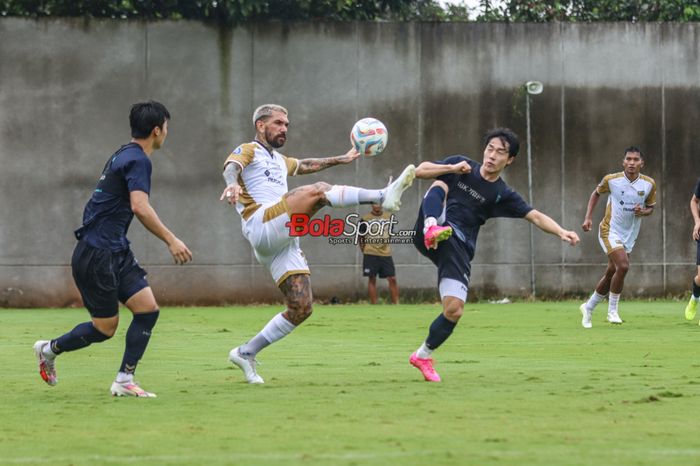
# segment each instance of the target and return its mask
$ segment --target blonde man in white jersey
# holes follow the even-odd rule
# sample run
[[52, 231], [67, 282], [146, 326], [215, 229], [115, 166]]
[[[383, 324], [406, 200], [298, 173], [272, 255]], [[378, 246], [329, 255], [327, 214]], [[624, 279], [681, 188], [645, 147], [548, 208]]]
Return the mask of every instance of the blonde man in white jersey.
[[415, 175], [415, 166], [409, 165], [394, 182], [385, 188], [372, 190], [349, 186], [331, 185], [322, 181], [287, 191], [287, 177], [313, 173], [335, 165], [352, 163], [360, 154], [353, 148], [343, 155], [334, 157], [298, 159], [285, 156], [276, 151], [286, 143], [289, 122], [287, 109], [278, 105], [268, 104], [256, 108], [252, 119], [257, 133], [254, 141], [241, 145], [230, 154], [225, 163], [223, 176], [227, 184], [220, 199], [236, 206], [242, 220], [243, 235], [250, 242], [258, 261], [267, 268], [285, 297], [286, 310], [273, 317], [258, 334], [246, 343], [230, 350], [229, 360], [243, 371], [248, 383], [263, 383], [263, 379], [257, 374], [255, 356], [260, 350], [286, 336], [312, 314], [312, 295], [309, 276], [310, 272], [297, 237], [291, 237], [288, 225], [293, 214], [302, 214], [312, 216], [324, 206], [343, 207], [380, 203], [385, 210], [394, 211], [399, 210], [401, 194], [411, 185]]
[[624, 284], [624, 280], [629, 268], [629, 257], [638, 235], [642, 217], [650, 215], [656, 203], [656, 185], [653, 179], [640, 173], [644, 165], [643, 154], [639, 148], [632, 146], [625, 149], [622, 172], [606, 175], [590, 196], [584, 221], [582, 227], [585, 232], [592, 230], [592, 213], [602, 193], [609, 193], [605, 215], [599, 226], [599, 241], [608, 258], [608, 264], [605, 272], [588, 301], [580, 306], [583, 328], [592, 328], [592, 314], [595, 306], [609, 294], [607, 321], [613, 324], [623, 323], [618, 312], [618, 303]]

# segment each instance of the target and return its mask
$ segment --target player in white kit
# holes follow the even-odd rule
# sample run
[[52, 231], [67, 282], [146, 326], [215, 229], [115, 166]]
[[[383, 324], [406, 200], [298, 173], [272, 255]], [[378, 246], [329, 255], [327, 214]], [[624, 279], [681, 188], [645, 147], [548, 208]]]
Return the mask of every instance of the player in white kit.
[[415, 166], [408, 165], [395, 181], [383, 189], [368, 189], [317, 182], [288, 191], [287, 177], [317, 172], [335, 165], [352, 163], [360, 154], [353, 148], [343, 155], [334, 157], [298, 159], [282, 155], [277, 151], [286, 141], [289, 122], [287, 110], [279, 105], [265, 104], [254, 111], [253, 120], [256, 131], [255, 141], [238, 146], [226, 159], [223, 175], [227, 185], [220, 198], [236, 206], [241, 218], [243, 235], [250, 242], [257, 260], [268, 269], [285, 297], [286, 309], [273, 317], [263, 329], [249, 341], [229, 351], [229, 360], [243, 371], [248, 383], [263, 383], [263, 379], [257, 374], [255, 356], [259, 351], [288, 334], [312, 314], [312, 295], [307, 262], [299, 246], [299, 236], [290, 236], [291, 218], [297, 214], [311, 217], [324, 206], [341, 207], [378, 203], [387, 211], [399, 210], [401, 194], [411, 185], [415, 175]]
[[624, 284], [624, 280], [629, 268], [629, 257], [638, 235], [641, 223], [641, 217], [651, 215], [656, 203], [656, 185], [653, 179], [640, 173], [644, 165], [644, 156], [639, 148], [632, 146], [625, 150], [623, 162], [624, 171], [606, 175], [590, 196], [584, 221], [581, 228], [586, 232], [591, 230], [592, 222], [591, 216], [601, 194], [609, 193], [605, 214], [599, 226], [599, 243], [608, 257], [608, 264], [605, 272], [588, 301], [580, 306], [583, 328], [592, 328], [592, 314], [596, 305], [608, 296], [608, 323], [619, 324], [623, 323], [618, 312], [618, 303]]

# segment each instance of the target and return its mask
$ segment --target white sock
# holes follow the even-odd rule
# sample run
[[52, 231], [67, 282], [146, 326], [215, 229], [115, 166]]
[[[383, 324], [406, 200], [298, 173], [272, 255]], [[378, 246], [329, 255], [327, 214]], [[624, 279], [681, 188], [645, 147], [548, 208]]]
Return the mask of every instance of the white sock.
[[44, 345], [43, 349], [42, 347], [42, 352], [43, 356], [47, 359], [51, 359], [51, 360], [55, 359], [57, 355], [51, 350], [51, 343]]
[[260, 351], [274, 342], [283, 338], [297, 327], [283, 317], [282, 313], [279, 313], [272, 318], [258, 334], [239, 348], [241, 354], [254, 356]]
[[133, 374], [129, 374], [120, 371], [117, 375], [116, 380], [117, 383], [122, 383], [133, 382]]
[[330, 190], [325, 193], [325, 197], [333, 207], [343, 207], [356, 206], [362, 204], [379, 203], [382, 201], [384, 190], [373, 190], [355, 187], [353, 186], [333, 185]]
[[616, 294], [611, 292], [609, 295], [609, 303], [608, 312], [610, 313], [619, 311], [618, 310], [618, 303], [620, 298], [620, 294]]
[[601, 295], [595, 291], [594, 292], [586, 303], [585, 305], [586, 309], [590, 310], [591, 312], [596, 306], [596, 305], [605, 299], [605, 295]]
[[416, 352], [416, 354], [418, 358], [425, 359], [430, 358], [431, 354], [432, 354], [433, 350], [429, 349], [424, 342], [421, 346]]
[[435, 217], [429, 216], [424, 219], [424, 227], [423, 232], [425, 233], [432, 226], [436, 226], [437, 224], [437, 220]]

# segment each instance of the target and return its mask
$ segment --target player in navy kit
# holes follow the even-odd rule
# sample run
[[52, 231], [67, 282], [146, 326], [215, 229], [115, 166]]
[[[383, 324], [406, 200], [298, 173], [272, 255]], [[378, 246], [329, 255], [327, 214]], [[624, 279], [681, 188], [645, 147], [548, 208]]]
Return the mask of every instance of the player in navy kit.
[[518, 138], [510, 129], [497, 128], [487, 132], [482, 165], [460, 154], [437, 162], [423, 162], [416, 170], [416, 178], [436, 179], [424, 197], [416, 224], [414, 242], [417, 249], [438, 267], [438, 285], [444, 310], [431, 324], [427, 339], [410, 358], [410, 363], [420, 370], [426, 381], [439, 382], [440, 378], [433, 366], [431, 355], [450, 335], [462, 315], [467, 296], [470, 276], [470, 264], [474, 256], [478, 232], [487, 219], [499, 217], [524, 218], [545, 232], [559, 236], [562, 240], [574, 245], [580, 242], [576, 232], [565, 230], [551, 218], [528, 205], [521, 196], [507, 185], [500, 177], [503, 170], [515, 160], [519, 146]]
[[162, 104], [151, 101], [133, 105], [130, 112], [131, 142], [123, 146], [108, 159], [95, 189], [84, 210], [82, 226], [74, 233], [78, 240], [71, 262], [74, 279], [92, 320], [82, 323], [69, 332], [53, 340], [39, 340], [34, 345], [34, 351], [39, 363], [39, 372], [44, 381], [51, 386], [56, 385], [55, 358], [60, 354], [80, 349], [110, 339], [116, 331], [119, 319], [118, 310], [120, 300], [134, 315], [126, 335], [126, 346], [121, 366], [110, 391], [115, 396], [156, 397], [143, 389], [132, 379], [136, 366], [144, 353], [159, 314], [159, 309], [146, 278], [146, 271], [139, 266], [130, 249], [126, 234], [134, 215], [154, 235], [166, 243], [176, 263], [183, 264], [192, 259], [192, 254], [185, 244], [164, 225], [149, 202], [152, 165], [149, 157], [165, 142], [170, 114]]

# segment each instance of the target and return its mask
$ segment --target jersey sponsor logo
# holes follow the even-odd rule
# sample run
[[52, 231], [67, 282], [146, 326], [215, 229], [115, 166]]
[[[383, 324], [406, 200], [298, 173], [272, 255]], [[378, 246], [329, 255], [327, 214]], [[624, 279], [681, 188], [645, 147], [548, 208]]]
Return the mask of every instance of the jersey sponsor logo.
[[642, 197], [645, 196], [645, 191], [638, 191], [637, 194]]
[[[401, 230], [395, 231], [394, 227], [399, 223], [393, 214], [389, 218], [378, 221], [363, 221], [358, 213], [350, 213], [344, 219], [332, 218], [326, 214], [322, 218], [312, 219], [308, 214], [292, 214], [289, 221], [284, 224], [288, 228], [290, 237], [306, 236], [317, 237], [321, 236], [328, 237], [331, 244], [358, 244], [361, 237], [366, 244], [403, 243], [412, 243], [412, 238], [415, 234], [414, 230]], [[389, 238], [384, 238], [385, 234]]]
[[237, 148], [231, 153], [236, 155], [241, 153], [242, 152], [242, 148], [240, 147]]
[[273, 177], [269, 176], [267, 177], [267, 181], [281, 186], [284, 186], [284, 182], [283, 181]]
[[460, 189], [464, 191], [480, 203], [483, 204], [486, 202], [486, 198], [475, 190], [461, 181], [458, 181], [457, 186]]

